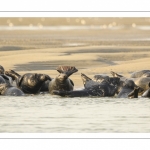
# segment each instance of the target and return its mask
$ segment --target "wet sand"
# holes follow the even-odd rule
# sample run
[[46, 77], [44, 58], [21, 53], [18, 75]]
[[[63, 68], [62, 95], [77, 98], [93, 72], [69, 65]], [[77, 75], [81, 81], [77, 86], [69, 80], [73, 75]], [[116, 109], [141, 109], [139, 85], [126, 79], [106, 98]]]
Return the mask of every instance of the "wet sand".
[[[131, 73], [143, 69], [150, 69], [150, 40], [149, 36], [150, 34], [150, 30], [142, 30], [138, 28], [141, 25], [142, 19], [138, 19], [126, 21], [113, 25], [113, 21], [114, 22], [118, 20], [106, 19], [105, 17], [104, 21], [107, 22], [105, 27], [101, 23], [102, 21], [96, 24], [91, 23], [92, 25], [97, 27], [102, 25], [103, 29], [90, 28], [92, 29], [80, 29], [60, 30], [60, 28], [53, 30], [44, 30], [39, 28], [39, 30], [13, 30], [13, 26], [11, 30], [0, 30], [0, 64], [4, 66], [6, 70], [13, 69], [19, 73], [22, 74], [29, 72], [33, 72], [44, 73], [49, 75], [54, 78], [58, 73], [56, 70], [57, 66], [62, 65], [71, 65], [75, 66], [79, 71], [71, 76], [71, 78], [75, 84], [75, 88], [81, 87], [83, 86], [80, 74], [83, 73], [87, 74], [91, 78], [96, 74], [106, 74], [110, 75], [110, 71], [114, 71], [129, 77]], [[143, 18], [145, 25], [149, 26], [149, 22], [147, 17], [147, 23]], [[110, 23], [117, 28], [110, 27]], [[84, 18], [85, 22], [88, 21]], [[85, 25], [89, 25], [89, 23]]]

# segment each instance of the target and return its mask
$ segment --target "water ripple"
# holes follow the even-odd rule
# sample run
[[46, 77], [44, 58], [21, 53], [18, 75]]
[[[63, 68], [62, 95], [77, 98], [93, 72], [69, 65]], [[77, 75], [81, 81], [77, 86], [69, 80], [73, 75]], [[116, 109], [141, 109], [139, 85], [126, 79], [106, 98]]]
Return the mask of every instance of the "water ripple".
[[32, 96], [28, 95], [24, 97], [12, 97], [0, 96], [0, 132], [24, 132], [28, 133], [39, 132], [45, 132], [49, 133], [56, 132], [54, 133], [67, 132], [89, 132], [93, 133], [100, 132], [100, 133], [105, 132], [105, 133], [110, 132], [150, 132], [150, 99], [146, 98], [130, 99], [108, 98], [110, 97], [100, 98], [63, 98], [56, 96], [52, 96], [48, 94], [41, 94]]

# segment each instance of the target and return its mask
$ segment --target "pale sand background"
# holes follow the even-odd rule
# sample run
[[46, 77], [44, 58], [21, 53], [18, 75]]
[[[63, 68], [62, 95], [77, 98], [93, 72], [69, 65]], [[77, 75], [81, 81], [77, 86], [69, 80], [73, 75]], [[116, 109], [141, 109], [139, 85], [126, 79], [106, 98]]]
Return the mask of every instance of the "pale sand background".
[[[79, 71], [71, 76], [71, 78], [75, 84], [75, 88], [82, 87], [83, 85], [81, 80], [80, 73], [84, 73], [91, 77], [96, 74], [110, 74], [110, 70], [129, 76], [133, 71], [137, 71], [143, 69], [150, 69], [150, 18], [0, 18], [0, 64], [4, 66], [5, 70], [12, 69], [16, 70], [18, 73], [23, 74], [29, 72], [33, 72], [44, 73], [54, 77], [58, 74], [56, 70], [58, 65], [74, 65]], [[29, 30], [25, 30], [19, 29], [15, 30], [13, 29], [18, 26], [25, 26], [29, 27]], [[43, 30], [47, 26], [57, 27], [55, 29], [48, 30], [50, 29]], [[68, 30], [66, 27], [75, 27], [79, 26], [79, 29], [72, 29]], [[32, 30], [32, 27], [38, 27], [38, 30]], [[64, 27], [66, 28], [61, 30], [59, 26]], [[7, 29], [3, 29], [4, 26], [9, 28]]]

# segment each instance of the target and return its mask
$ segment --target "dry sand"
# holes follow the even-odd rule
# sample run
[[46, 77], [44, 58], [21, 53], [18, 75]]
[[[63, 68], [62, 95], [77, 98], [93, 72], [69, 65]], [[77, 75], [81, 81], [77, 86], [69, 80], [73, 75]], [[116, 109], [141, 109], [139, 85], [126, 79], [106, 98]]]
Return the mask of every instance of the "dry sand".
[[[92, 29], [64, 30], [39, 30], [41, 29], [35, 31], [31, 30], [0, 30], [0, 65], [4, 65], [5, 70], [12, 69], [16, 70], [18, 73], [23, 74], [29, 72], [33, 72], [44, 73], [49, 75], [54, 78], [58, 73], [56, 69], [58, 65], [69, 65], [76, 66], [78, 72], [72, 75], [71, 78], [75, 84], [75, 88], [81, 87], [83, 86], [81, 78], [79, 73], [84, 73], [92, 78], [96, 74], [106, 74], [110, 75], [110, 71], [114, 71], [129, 77], [132, 72], [144, 69], [150, 69], [150, 44], [149, 40], [150, 30], [140, 30], [134, 26], [133, 22], [136, 22], [136, 26], [141, 25], [142, 19], [131, 19], [123, 21], [118, 25], [114, 23], [116, 27], [120, 27], [120, 24], [126, 24], [125, 27], [114, 30], [109, 27], [109, 23], [116, 22], [118, 18], [113, 20], [108, 18], [104, 18], [104, 20], [100, 19], [98, 23], [97, 22], [93, 25], [101, 25], [102, 21], [106, 22], [107, 28], [101, 29]], [[145, 25], [149, 25], [149, 18], [143, 18]], [[85, 22], [91, 23], [93, 26], [92, 18], [87, 20], [84, 18]], [[14, 20], [9, 18], [8, 18], [5, 20]], [[77, 18], [74, 19], [77, 21]]]

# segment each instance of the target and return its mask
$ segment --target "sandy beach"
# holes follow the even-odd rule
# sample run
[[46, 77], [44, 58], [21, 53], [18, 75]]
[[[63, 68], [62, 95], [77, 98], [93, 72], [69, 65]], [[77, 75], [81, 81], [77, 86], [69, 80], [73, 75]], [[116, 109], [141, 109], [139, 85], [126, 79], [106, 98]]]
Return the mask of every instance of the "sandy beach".
[[[62, 65], [70, 65], [75, 66], [79, 71], [70, 77], [75, 83], [75, 88], [81, 87], [83, 86], [80, 74], [83, 73], [92, 78], [94, 74], [106, 74], [111, 75], [109, 71], [114, 71], [129, 77], [132, 72], [144, 69], [150, 69], [150, 37], [149, 39], [150, 31], [148, 27], [150, 23], [150, 18], [102, 18], [64, 18], [64, 20], [59, 18], [41, 18], [37, 19], [13, 18], [0, 18], [0, 64], [6, 68], [4, 70], [13, 69], [19, 73], [22, 74], [29, 72], [45, 73], [54, 78], [58, 73], [56, 70], [57, 66]], [[22, 28], [27, 27], [29, 28]]]

